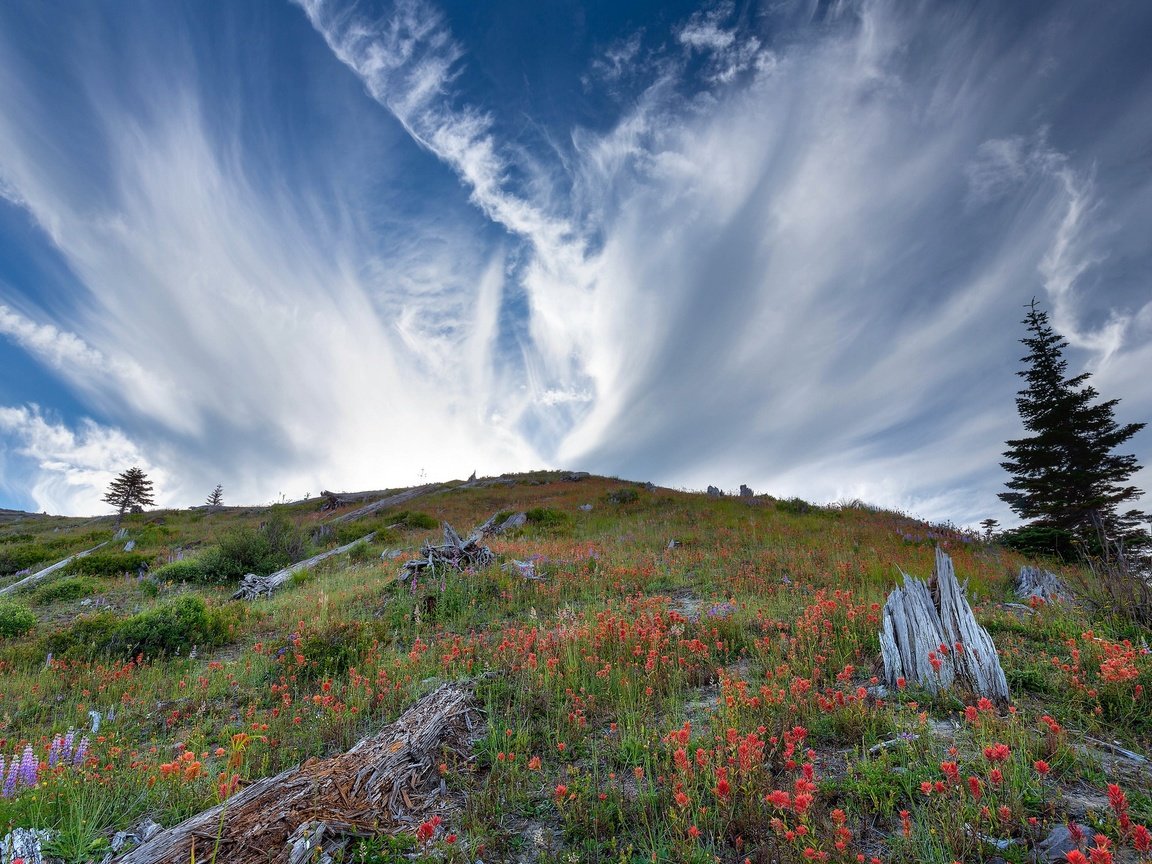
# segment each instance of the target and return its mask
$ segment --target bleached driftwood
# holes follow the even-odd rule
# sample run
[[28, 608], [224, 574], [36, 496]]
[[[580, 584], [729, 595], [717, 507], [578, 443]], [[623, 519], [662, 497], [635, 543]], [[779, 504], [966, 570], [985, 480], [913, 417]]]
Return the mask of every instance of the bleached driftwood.
[[223, 802], [157, 835], [134, 850], [114, 860], [119, 864], [206, 864], [211, 861], [233, 864], [294, 864], [332, 859], [356, 836], [375, 836], [421, 820], [435, 808], [444, 789], [435, 767], [448, 752], [467, 758], [484, 725], [470, 684], [447, 683], [409, 708], [395, 721], [342, 754], [323, 760], [312, 759], [273, 777], [257, 781]]
[[400, 492], [370, 503], [347, 513], [342, 514], [329, 520], [328, 524], [338, 524], [358, 519], [375, 514], [381, 510], [400, 505], [416, 498], [444, 488], [441, 484], [428, 484]]
[[444, 542], [441, 546], [425, 543], [420, 550], [421, 557], [407, 561], [401, 569], [399, 576], [401, 582], [427, 570], [435, 570], [445, 566], [461, 571], [468, 569], [480, 569], [488, 566], [495, 562], [495, 555], [488, 546], [480, 544], [484, 536], [478, 529], [462, 540], [449, 523], [445, 522], [443, 526], [444, 532]]
[[[886, 683], [893, 688], [901, 678], [909, 684], [923, 687], [934, 693], [957, 688], [1001, 701], [1009, 699], [1007, 682], [993, 642], [986, 629], [978, 624], [958, 582], [950, 557], [937, 547], [935, 572], [930, 584], [903, 573], [904, 585], [891, 591], [884, 608], [880, 640]], [[940, 669], [933, 667], [934, 658]]]
[[1070, 601], [1072, 594], [1064, 583], [1056, 576], [1050, 572], [1038, 567], [1022, 566], [1015, 587], [1015, 592], [1018, 597], [1028, 600], [1036, 598], [1047, 603], [1054, 603]]
[[374, 531], [357, 540], [288, 566], [267, 576], [260, 576], [256, 574], [247, 574], [242, 578], [239, 589], [232, 595], [232, 599], [237, 600], [242, 599], [251, 600], [264, 596], [269, 596], [278, 588], [289, 581], [294, 574], [312, 568], [327, 559], [347, 552], [360, 543], [369, 542], [376, 536]]
[[108, 540], [94, 547], [68, 557], [48, 567], [29, 575], [18, 581], [0, 590], [0, 596], [16, 592], [36, 583], [65, 567], [76, 559], [85, 557], [109, 544]]

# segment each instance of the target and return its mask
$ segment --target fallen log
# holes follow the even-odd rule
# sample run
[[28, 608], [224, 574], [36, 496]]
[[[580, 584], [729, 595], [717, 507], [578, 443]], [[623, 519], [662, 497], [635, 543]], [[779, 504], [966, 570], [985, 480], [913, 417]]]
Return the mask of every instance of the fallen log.
[[343, 492], [334, 492], [327, 490], [322, 490], [320, 496], [324, 501], [321, 510], [330, 510], [349, 505], [362, 503], [388, 495], [391, 490], [375, 490], [349, 493]]
[[0, 590], [0, 596], [19, 591], [42, 580], [48, 576], [60, 570], [76, 559], [85, 557], [107, 545], [111, 541], [106, 541], [101, 544], [68, 557], [48, 567], [29, 575], [18, 581]]
[[256, 574], [247, 574], [242, 578], [239, 589], [231, 596], [233, 600], [253, 600], [263, 596], [269, 596], [278, 588], [289, 581], [294, 574], [310, 569], [327, 559], [347, 552], [360, 543], [369, 542], [376, 536], [374, 531], [357, 540], [298, 562], [266, 576], [260, 576]]
[[427, 484], [385, 497], [349, 512], [340, 515], [328, 520], [328, 524], [338, 524], [363, 518], [374, 514], [381, 510], [400, 505], [421, 496], [446, 488], [440, 484]]
[[497, 558], [488, 546], [480, 544], [485, 534], [479, 528], [463, 540], [448, 522], [443, 522], [444, 544], [434, 545], [426, 542], [421, 548], [420, 553], [421, 557], [407, 561], [402, 567], [398, 577], [401, 582], [426, 571], [434, 571], [440, 568], [447, 567], [460, 571], [471, 569], [475, 570], [490, 566]]
[[337, 855], [356, 837], [378, 835], [420, 822], [439, 804], [443, 788], [435, 767], [448, 751], [467, 759], [483, 725], [471, 684], [445, 684], [407, 709], [397, 720], [344, 753], [324, 760], [313, 759], [270, 778], [261, 779], [221, 803], [155, 836], [127, 854], [114, 860], [119, 864], [206, 864], [210, 861], [250, 864], [313, 862]]
[[1005, 702], [1009, 697], [1006, 678], [1000, 664], [995, 646], [987, 630], [978, 624], [958, 582], [950, 557], [937, 546], [935, 571], [930, 584], [903, 573], [904, 585], [891, 591], [884, 608], [880, 641], [886, 684], [897, 688], [899, 678], [908, 684], [923, 687], [935, 694], [945, 690], [958, 689]]

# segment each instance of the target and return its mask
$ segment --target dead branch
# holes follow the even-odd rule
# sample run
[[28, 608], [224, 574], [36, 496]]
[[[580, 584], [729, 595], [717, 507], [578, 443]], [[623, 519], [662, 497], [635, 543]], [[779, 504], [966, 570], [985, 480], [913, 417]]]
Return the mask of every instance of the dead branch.
[[308, 862], [339, 854], [352, 839], [396, 830], [424, 819], [438, 804], [443, 790], [435, 768], [447, 750], [467, 758], [483, 724], [471, 684], [445, 684], [407, 709], [397, 720], [340, 755], [324, 760], [310, 760], [273, 777], [259, 780], [222, 803], [159, 834], [115, 861], [119, 864], [204, 864], [212, 860], [240, 864], [255, 864]]

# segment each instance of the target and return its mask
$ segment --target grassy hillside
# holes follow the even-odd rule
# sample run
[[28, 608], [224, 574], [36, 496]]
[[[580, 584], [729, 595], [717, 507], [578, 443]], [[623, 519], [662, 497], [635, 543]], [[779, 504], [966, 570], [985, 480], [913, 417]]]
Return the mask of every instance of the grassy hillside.
[[[961, 533], [866, 507], [821, 508], [769, 499], [712, 498], [607, 479], [540, 473], [485, 487], [444, 489], [371, 517], [330, 527], [318, 500], [267, 508], [151, 512], [126, 518], [127, 535], [0, 605], [0, 743], [6, 775], [28, 749], [38, 766], [34, 785], [13, 774], [0, 799], [0, 832], [19, 826], [51, 829], [50, 852], [63, 861], [100, 860], [108, 837], [149, 817], [167, 827], [224, 799], [248, 782], [306, 759], [341, 752], [445, 680], [474, 679], [489, 723], [471, 759], [440, 764], [449, 802], [424, 832], [381, 825], [346, 861], [936, 861], [1028, 860], [1036, 843], [1069, 818], [1104, 833], [1114, 845], [1092, 859], [1149, 860], [1140, 825], [1152, 823], [1152, 777], [1099, 742], [1147, 754], [1152, 746], [1152, 661], [1141, 631], [1076, 609], [1006, 607], [1022, 558]], [[936, 544], [945, 547], [1001, 654], [1015, 701], [1006, 711], [965, 698], [877, 690], [879, 609], [901, 570], [929, 576]], [[463, 532], [497, 513], [527, 512], [528, 524], [489, 542], [502, 564], [476, 573], [447, 572], [400, 585], [391, 549], [413, 554], [444, 519]], [[113, 520], [35, 517], [0, 523], [0, 583], [111, 538]], [[227, 599], [244, 571], [269, 570], [376, 530], [374, 540], [297, 578], [272, 598], [244, 604]], [[512, 561], [532, 561], [538, 579], [526, 580]]]

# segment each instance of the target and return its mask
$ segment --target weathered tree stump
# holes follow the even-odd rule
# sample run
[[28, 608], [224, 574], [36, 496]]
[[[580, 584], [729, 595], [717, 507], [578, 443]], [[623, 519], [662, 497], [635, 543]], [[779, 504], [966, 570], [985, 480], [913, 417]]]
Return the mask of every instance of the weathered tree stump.
[[1015, 592], [1018, 597], [1027, 600], [1035, 598], [1048, 603], [1054, 603], [1067, 602], [1071, 600], [1072, 594], [1067, 587], [1055, 574], [1037, 567], [1022, 566], [1015, 587]]
[[1009, 697], [1006, 678], [1000, 664], [995, 646], [987, 630], [978, 624], [958, 582], [949, 556], [937, 547], [935, 572], [930, 584], [903, 573], [904, 585], [891, 591], [884, 608], [880, 640], [886, 683], [895, 688], [899, 679], [936, 693], [946, 690], [958, 689], [1005, 702]]
[[347, 552], [359, 543], [371, 541], [375, 535], [374, 531], [357, 540], [293, 564], [264, 577], [249, 573], [242, 578], [239, 589], [231, 596], [233, 600], [252, 600], [270, 595], [278, 588], [290, 581], [294, 574], [312, 568], [327, 559]]
[[313, 759], [270, 778], [259, 780], [222, 803], [162, 832], [115, 861], [119, 864], [206, 864], [210, 861], [247, 864], [311, 862], [339, 854], [353, 838], [381, 834], [422, 820], [436, 807], [443, 790], [435, 768], [447, 750], [467, 758], [483, 724], [470, 684], [446, 684], [417, 702], [377, 734], [362, 740], [345, 753], [323, 760]]

